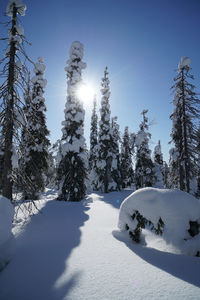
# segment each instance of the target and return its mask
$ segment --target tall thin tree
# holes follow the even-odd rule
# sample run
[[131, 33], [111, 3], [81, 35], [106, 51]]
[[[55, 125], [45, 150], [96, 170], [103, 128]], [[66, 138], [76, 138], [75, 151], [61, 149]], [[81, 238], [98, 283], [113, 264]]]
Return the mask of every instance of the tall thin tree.
[[98, 123], [98, 118], [96, 110], [97, 104], [96, 97], [95, 95], [93, 103], [93, 107], [91, 119], [90, 136], [90, 143], [89, 162], [89, 168], [91, 185], [93, 190], [97, 190], [97, 181], [98, 183], [97, 176], [97, 169], [98, 149], [98, 127], [97, 129]]
[[137, 148], [136, 153], [136, 163], [135, 174], [136, 188], [150, 187], [154, 185], [155, 179], [154, 169], [154, 165], [151, 158], [151, 151], [149, 148], [149, 141], [151, 137], [151, 135], [149, 132], [149, 126], [148, 119], [146, 115], [148, 111], [149, 110], [143, 110], [142, 113], [143, 119], [140, 125], [140, 129], [137, 134], [135, 143]]
[[[196, 124], [199, 119], [200, 115], [200, 102], [195, 91], [195, 86], [188, 81], [195, 79], [190, 73], [190, 59], [187, 57], [182, 57], [178, 67], [178, 74], [174, 79], [175, 83], [172, 88], [174, 89], [173, 110], [171, 117], [173, 123], [172, 128], [171, 138], [174, 145], [174, 153], [176, 153], [176, 161], [171, 166], [171, 170], [172, 176], [176, 174], [178, 186], [177, 187], [187, 192], [192, 192], [192, 182], [197, 175], [196, 171], [197, 157], [196, 144], [197, 146], [197, 128]], [[173, 170], [175, 166], [176, 170]]]
[[120, 137], [119, 126], [117, 122], [117, 118], [118, 119], [116, 116], [111, 119], [111, 146], [112, 160], [111, 171], [111, 175], [113, 182], [113, 190], [121, 190], [122, 184], [121, 174], [120, 169], [121, 169], [120, 158], [120, 154], [119, 145]]
[[132, 154], [132, 149], [130, 141], [130, 136], [128, 126], [126, 126], [124, 130], [124, 133], [122, 138], [121, 153], [121, 169], [122, 183], [122, 187], [124, 188], [129, 186], [130, 187], [134, 182], [134, 175], [132, 158], [133, 152]]
[[2, 194], [8, 198], [12, 201], [12, 188], [13, 184], [12, 179], [12, 173], [13, 169], [12, 164], [13, 144], [13, 140], [16, 132], [15, 129], [15, 122], [19, 120], [17, 120], [19, 114], [21, 114], [21, 101], [19, 95], [19, 86], [23, 86], [22, 62], [19, 60], [20, 52], [23, 53], [21, 43], [23, 40], [23, 28], [19, 25], [18, 20], [18, 15], [24, 16], [25, 14], [26, 7], [21, 0], [10, 0], [7, 6], [6, 12], [7, 16], [11, 17], [11, 27], [9, 30], [8, 44], [8, 48], [6, 52], [5, 57], [1, 62], [3, 65], [2, 76], [6, 79], [3, 83], [0, 88], [1, 110], [1, 125], [2, 129], [1, 133], [3, 136], [3, 147], [4, 151], [3, 164], [3, 172], [2, 176], [3, 180]]
[[72, 43], [70, 50], [70, 56], [65, 69], [67, 73], [67, 100], [65, 108], [65, 119], [62, 123], [63, 127], [62, 130], [63, 134], [62, 138], [61, 155], [61, 160], [58, 169], [59, 193], [58, 200], [71, 201], [79, 201], [84, 198], [86, 191], [85, 181], [87, 177], [87, 157], [84, 133], [84, 116], [85, 112], [78, 96], [78, 91], [82, 81], [82, 71], [87, 65], [82, 61], [83, 55], [83, 46], [80, 42], [76, 41]]
[[97, 164], [98, 172], [98, 189], [106, 193], [108, 193], [110, 189], [110, 184], [112, 184], [111, 169], [112, 162], [111, 145], [111, 135], [110, 112], [110, 103], [109, 105], [110, 91], [108, 74], [108, 68], [106, 67], [104, 71], [104, 77], [102, 78], [101, 87], [102, 85], [101, 92], [102, 95], [100, 112], [99, 131], [98, 139], [99, 147], [99, 151]]
[[48, 149], [50, 142], [48, 138], [49, 130], [47, 129], [45, 111], [46, 113], [46, 108], [44, 94], [44, 89], [48, 81], [44, 78], [45, 66], [42, 58], [38, 58], [38, 60], [34, 67], [34, 71], [35, 75], [32, 79], [33, 88], [32, 89], [31, 98], [29, 95], [29, 91], [27, 91], [26, 102], [25, 114], [27, 121], [27, 126], [26, 130], [22, 133], [22, 144], [25, 144], [24, 149], [24, 154], [23, 158], [24, 164], [24, 172], [29, 179], [32, 183], [32, 190], [25, 188], [24, 191], [24, 197], [27, 199], [37, 199], [39, 194], [44, 191], [49, 165], [49, 156]]

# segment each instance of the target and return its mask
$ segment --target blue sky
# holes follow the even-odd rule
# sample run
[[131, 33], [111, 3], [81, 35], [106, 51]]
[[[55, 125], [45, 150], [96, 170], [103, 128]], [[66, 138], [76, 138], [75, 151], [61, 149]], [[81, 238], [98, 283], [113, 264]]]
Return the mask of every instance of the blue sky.
[[[109, 70], [111, 93], [110, 103], [112, 116], [117, 115], [121, 131], [123, 131], [126, 124], [132, 132], [137, 132], [141, 118], [141, 110], [149, 109], [149, 118], [155, 122], [150, 128], [152, 135], [151, 147], [152, 149], [160, 138], [166, 160], [168, 155], [171, 126], [170, 115], [172, 111], [172, 102], [173, 97], [170, 87], [172, 86], [176, 68], [181, 56], [189, 56], [191, 60], [192, 73], [195, 77], [194, 83], [199, 93], [200, 77], [200, 40], [198, 36], [200, 25], [200, 0], [194, 0], [98, 0], [66, 0], [52, 1], [48, 0], [38, 1], [23, 0], [27, 8], [26, 16], [20, 18], [26, 37], [33, 45], [25, 47], [27, 54], [35, 61], [39, 55], [44, 58], [47, 68], [45, 76], [48, 81], [45, 95], [47, 107], [47, 121], [51, 134], [51, 139], [54, 143], [61, 135], [61, 123], [64, 118], [63, 112], [66, 99], [66, 75], [64, 69], [67, 60], [70, 46], [74, 40], [78, 40], [84, 44], [85, 51], [84, 60], [87, 64], [87, 68], [83, 73], [83, 80], [95, 86], [99, 104], [100, 102], [100, 83], [106, 64]], [[86, 114], [86, 122], [85, 137], [89, 138], [89, 131], [91, 108], [90, 104], [85, 104]], [[6, 20], [3, 14], [8, 0], [0, 0], [0, 21]], [[0, 25], [0, 32], [4, 32], [3, 25]], [[0, 48], [2, 58], [3, 52], [2, 42]]]

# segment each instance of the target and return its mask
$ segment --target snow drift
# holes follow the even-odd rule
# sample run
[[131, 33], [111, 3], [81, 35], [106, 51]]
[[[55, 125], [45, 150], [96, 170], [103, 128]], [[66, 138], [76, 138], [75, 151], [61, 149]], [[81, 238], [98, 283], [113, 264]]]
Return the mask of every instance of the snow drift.
[[12, 232], [11, 234], [13, 215], [14, 217], [14, 209], [12, 205], [8, 199], [2, 196], [0, 196], [0, 272], [10, 260], [12, 255], [14, 242], [14, 238]]
[[[142, 228], [146, 228], [151, 230], [158, 234], [162, 235], [166, 242], [171, 244], [180, 249], [182, 253], [192, 255], [200, 255], [200, 201], [189, 194], [179, 190], [175, 190], [150, 188], [143, 188], [133, 193], [122, 202], [120, 209], [118, 225], [119, 229], [122, 231], [128, 230], [130, 235], [134, 240], [139, 242], [139, 238]], [[136, 233], [138, 239], [134, 239]]]

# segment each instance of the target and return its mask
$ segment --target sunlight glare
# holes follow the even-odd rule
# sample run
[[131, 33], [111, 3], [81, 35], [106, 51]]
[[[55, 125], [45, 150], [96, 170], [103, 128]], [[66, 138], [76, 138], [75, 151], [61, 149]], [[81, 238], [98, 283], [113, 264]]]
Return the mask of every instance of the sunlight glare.
[[88, 102], [92, 102], [94, 98], [94, 94], [95, 94], [94, 90], [91, 85], [87, 84], [82, 84], [78, 90], [77, 94], [80, 100], [86, 103]]

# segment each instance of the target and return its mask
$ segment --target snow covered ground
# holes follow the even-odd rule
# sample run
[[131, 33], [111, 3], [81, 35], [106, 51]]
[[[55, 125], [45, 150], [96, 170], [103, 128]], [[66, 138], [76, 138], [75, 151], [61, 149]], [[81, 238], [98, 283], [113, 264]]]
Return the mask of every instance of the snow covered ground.
[[149, 234], [146, 238], [148, 247], [135, 244], [127, 237], [117, 230], [120, 202], [133, 191], [128, 191], [114, 192], [106, 195], [102, 194], [91, 194], [86, 201], [79, 203], [70, 203], [54, 201], [56, 193], [49, 190], [38, 203], [42, 208], [41, 212], [25, 221], [22, 212], [19, 216], [19, 220], [16, 224], [13, 231], [16, 237], [16, 252], [11, 262], [0, 274], [0, 300], [13, 300], [17, 299], [24, 300], [44, 300], [65, 299], [74, 300], [99, 299], [104, 300], [173, 299], [200, 299], [200, 258], [177, 254], [173, 248], [168, 245], [160, 238], [155, 239]]

